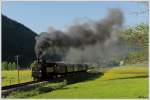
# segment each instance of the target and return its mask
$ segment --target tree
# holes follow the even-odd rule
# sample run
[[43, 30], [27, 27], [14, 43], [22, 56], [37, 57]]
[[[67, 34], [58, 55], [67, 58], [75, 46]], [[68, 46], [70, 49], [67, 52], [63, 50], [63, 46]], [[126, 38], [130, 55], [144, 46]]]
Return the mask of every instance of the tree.
[[131, 51], [129, 53], [126, 59], [125, 60], [126, 63], [135, 63], [145, 61], [149, 60], [148, 59], [148, 34], [149, 28], [147, 24], [144, 24], [142, 23], [134, 27], [130, 27], [122, 31], [120, 37], [121, 35], [121, 38], [127, 42], [129, 46], [133, 48], [133, 47], [135, 48]]
[[8, 63], [9, 62], [5, 61], [3, 62], [2, 63], [2, 70], [7, 70], [8, 68]]
[[17, 66], [15, 62], [13, 62], [12, 65], [12, 70], [18, 69], [17, 68]]
[[7, 70], [12, 70], [12, 63], [10, 62], [9, 61]]
[[140, 24], [135, 27], [129, 27], [129, 28], [122, 31], [121, 34], [122, 38], [126, 40], [127, 41], [129, 42], [127, 43], [134, 44], [135, 44], [143, 48], [143, 49], [146, 48], [147, 50], [148, 46], [148, 31], [149, 29], [147, 24], [142, 23]]

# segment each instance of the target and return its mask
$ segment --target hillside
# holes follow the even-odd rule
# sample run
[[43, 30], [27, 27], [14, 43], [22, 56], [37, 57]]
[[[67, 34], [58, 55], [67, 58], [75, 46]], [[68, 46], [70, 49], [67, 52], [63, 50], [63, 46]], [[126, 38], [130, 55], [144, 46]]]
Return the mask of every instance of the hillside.
[[2, 61], [12, 61], [16, 60], [14, 58], [15, 55], [20, 55], [20, 61], [19, 61], [21, 66], [25, 65], [23, 64], [28, 64], [32, 62], [35, 58], [34, 47], [35, 43], [35, 39], [34, 39], [37, 34], [25, 26], [20, 23], [17, 22], [3, 15], [2, 16]]

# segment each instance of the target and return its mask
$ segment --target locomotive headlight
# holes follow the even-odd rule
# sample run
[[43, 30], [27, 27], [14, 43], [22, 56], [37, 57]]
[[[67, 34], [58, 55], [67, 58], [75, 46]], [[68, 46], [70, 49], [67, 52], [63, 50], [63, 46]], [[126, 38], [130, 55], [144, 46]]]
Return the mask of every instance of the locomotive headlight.
[[39, 72], [41, 73], [43, 71], [40, 70]]

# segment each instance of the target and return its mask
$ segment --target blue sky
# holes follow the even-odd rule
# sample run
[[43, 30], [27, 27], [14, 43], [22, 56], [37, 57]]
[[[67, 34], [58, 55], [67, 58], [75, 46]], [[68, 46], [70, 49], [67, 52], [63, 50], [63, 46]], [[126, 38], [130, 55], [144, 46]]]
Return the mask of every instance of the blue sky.
[[148, 9], [148, 5], [144, 3], [134, 2], [122, 2], [124, 1], [118, 2], [104, 2], [100, 1], [92, 2], [83, 2], [79, 1], [73, 2], [55, 2], [49, 1], [41, 2], [43, 1], [36, 2], [32, 1], [34, 2], [20, 1], [22, 2], [16, 1], [3, 1], [2, 4], [2, 14], [6, 15], [6, 16], [23, 24], [38, 34], [42, 32], [46, 32], [48, 29], [48, 27], [53, 27], [57, 29], [63, 30], [68, 26], [78, 19], [83, 19], [83, 20], [87, 19], [96, 20], [94, 21], [99, 20], [107, 16], [107, 10], [110, 8], [119, 8], [123, 11], [124, 15], [124, 26], [132, 26], [141, 23], [141, 22], [148, 23], [148, 10], [146, 13], [136, 14], [133, 12], [141, 12]]

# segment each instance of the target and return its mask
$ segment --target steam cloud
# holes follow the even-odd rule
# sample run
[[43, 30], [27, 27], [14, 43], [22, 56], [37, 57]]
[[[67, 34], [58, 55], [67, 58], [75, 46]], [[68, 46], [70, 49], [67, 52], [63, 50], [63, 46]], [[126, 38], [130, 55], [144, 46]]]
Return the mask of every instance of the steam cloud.
[[121, 10], [117, 9], [109, 9], [108, 17], [107, 15], [104, 19], [97, 21], [89, 21], [80, 23], [76, 23], [68, 27], [69, 28], [65, 31], [56, 30], [52, 28], [48, 32], [40, 34], [37, 38], [36, 36], [36, 41], [35, 50], [37, 57], [41, 58], [47, 55], [49, 55], [53, 54], [56, 58], [57, 54], [61, 55], [64, 61], [66, 61], [74, 63], [81, 63], [85, 62], [100, 63], [107, 61], [111, 61], [117, 58], [117, 59], [123, 57], [127, 54], [124, 51], [124, 47], [126, 46], [122, 46], [122, 44], [118, 42], [118, 32], [121, 28], [123, 23], [123, 14]]

